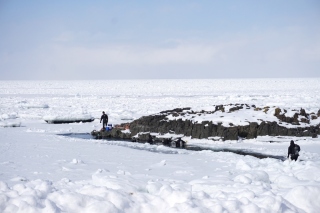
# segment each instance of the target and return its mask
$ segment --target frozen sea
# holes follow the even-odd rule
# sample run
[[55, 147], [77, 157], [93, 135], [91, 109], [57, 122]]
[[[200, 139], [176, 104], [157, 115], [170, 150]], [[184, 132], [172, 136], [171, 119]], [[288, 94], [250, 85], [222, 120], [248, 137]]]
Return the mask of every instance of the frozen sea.
[[[296, 108], [304, 108], [307, 112], [320, 110], [320, 78], [316, 79], [230, 79], [208, 80], [119, 80], [97, 81], [0, 81], [0, 212], [251, 212], [320, 212], [320, 138], [264, 137], [249, 140], [229, 141], [218, 141], [190, 139], [187, 143], [213, 148], [241, 149], [264, 154], [286, 157], [289, 140], [295, 140], [302, 148], [298, 162], [271, 158], [261, 159], [229, 152], [199, 151], [172, 148], [163, 146], [119, 141], [109, 141], [67, 137], [60, 134], [87, 133], [101, 128], [99, 121], [102, 110], [109, 114], [109, 123], [117, 124], [131, 121], [140, 117], [179, 107], [191, 107], [200, 109], [219, 104], [242, 103], [259, 106], [274, 106]], [[73, 117], [92, 116], [97, 119], [90, 123], [56, 124], [48, 124], [43, 119], [49, 116]]]

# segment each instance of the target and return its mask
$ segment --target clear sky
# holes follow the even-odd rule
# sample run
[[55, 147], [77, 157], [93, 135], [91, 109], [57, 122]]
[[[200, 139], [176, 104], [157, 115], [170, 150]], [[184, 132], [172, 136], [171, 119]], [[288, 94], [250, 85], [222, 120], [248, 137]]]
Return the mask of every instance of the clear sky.
[[315, 0], [208, 0], [193, 1], [189, 0], [136, 1], [76, 0], [46, 0], [0, 0], [0, 80], [64, 80], [97, 79], [194, 78], [229, 78], [320, 77], [320, 0]]

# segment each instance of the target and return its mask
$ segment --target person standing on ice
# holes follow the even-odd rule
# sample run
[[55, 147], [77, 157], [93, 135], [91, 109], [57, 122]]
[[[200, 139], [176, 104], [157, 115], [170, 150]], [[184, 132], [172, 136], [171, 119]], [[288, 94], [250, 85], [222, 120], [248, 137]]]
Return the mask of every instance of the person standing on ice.
[[108, 122], [108, 115], [106, 114], [105, 113], [103, 110], [102, 115], [100, 120], [100, 124], [102, 120], [103, 128], [104, 130]]
[[290, 155], [291, 159], [291, 160], [295, 160], [295, 161], [297, 160], [299, 156], [300, 147], [297, 143], [296, 145], [293, 140], [291, 140], [290, 145], [288, 148], [288, 154], [287, 158], [289, 158]]

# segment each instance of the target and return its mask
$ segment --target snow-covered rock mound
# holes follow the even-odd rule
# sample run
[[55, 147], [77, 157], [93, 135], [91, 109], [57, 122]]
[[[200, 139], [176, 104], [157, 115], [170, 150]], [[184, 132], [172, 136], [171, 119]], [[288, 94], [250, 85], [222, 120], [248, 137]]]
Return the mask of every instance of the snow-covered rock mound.
[[240, 137], [250, 139], [260, 136], [268, 135], [275, 136], [279, 135], [284, 136], [310, 136], [315, 137], [319, 134], [320, 114], [320, 109], [302, 109], [280, 108], [275, 106], [257, 107], [255, 105], [241, 104], [231, 104], [227, 105], [215, 105], [200, 109], [190, 108], [179, 108], [171, 110], [163, 111], [157, 114], [145, 116], [130, 123], [130, 132], [134, 135], [140, 132], [154, 132], [163, 134], [168, 133], [182, 134], [186, 136], [190, 136], [194, 138], [200, 138], [219, 137], [225, 140], [236, 140]]

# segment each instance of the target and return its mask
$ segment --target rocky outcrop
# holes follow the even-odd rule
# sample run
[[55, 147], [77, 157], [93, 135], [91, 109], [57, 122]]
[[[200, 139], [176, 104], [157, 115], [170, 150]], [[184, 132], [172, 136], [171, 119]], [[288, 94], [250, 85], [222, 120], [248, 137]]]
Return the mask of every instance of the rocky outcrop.
[[153, 117], [152, 122], [148, 122], [150, 118], [146, 117], [143, 117], [131, 123], [130, 128], [133, 135], [134, 135], [140, 132], [156, 132], [162, 134], [173, 132], [177, 134], [182, 134], [186, 136], [191, 136], [192, 138], [196, 138], [200, 139], [212, 137], [219, 137], [225, 140], [238, 140], [239, 137], [248, 139], [252, 139], [258, 136], [305, 136], [316, 137], [319, 133], [319, 126], [288, 128], [281, 126], [279, 126], [277, 122], [261, 122], [260, 124], [253, 122], [248, 125], [244, 126], [239, 126], [225, 127], [220, 123], [216, 125], [211, 122], [205, 122], [193, 124], [193, 123], [189, 121], [175, 120], [167, 122], [162, 120], [156, 121], [156, 117]]
[[[280, 121], [296, 125], [300, 124], [299, 123], [299, 122], [305, 123], [309, 123], [309, 116], [304, 109], [300, 109], [300, 112], [296, 111], [298, 112], [294, 113], [293, 117], [289, 117], [285, 116], [286, 111], [283, 113], [281, 113], [281, 109], [280, 108], [276, 108], [275, 110], [275, 114], [274, 114]], [[299, 120], [299, 116], [301, 116], [300, 119], [300, 121]]]
[[131, 140], [131, 133], [129, 132], [123, 131], [122, 129], [114, 128], [113, 129], [109, 131], [103, 130], [98, 131], [94, 130], [91, 133], [91, 135], [95, 137], [95, 139], [107, 139], [109, 138], [116, 139]]
[[[296, 110], [291, 110], [289, 114], [286, 109], [282, 109], [268, 106], [259, 108], [254, 105], [250, 106], [246, 104], [231, 104], [229, 105], [218, 105], [209, 110], [194, 111], [190, 108], [180, 108], [163, 111], [157, 114], [142, 117], [126, 125], [130, 125], [130, 133], [124, 133], [123, 130], [115, 129], [109, 132], [96, 132], [97, 137], [106, 138], [110, 137], [114, 138], [127, 139], [131, 138], [135, 141], [140, 141], [153, 142], [157, 140], [164, 142], [165, 139], [153, 136], [149, 133], [155, 133], [161, 135], [169, 133], [178, 135], [189, 136], [200, 139], [209, 138], [219, 138], [223, 140], [237, 140], [240, 138], [252, 139], [258, 136], [302, 136], [317, 137], [320, 132], [319, 127], [319, 122], [314, 125], [310, 125], [310, 122], [319, 120], [320, 109], [317, 114], [313, 113], [308, 114], [304, 109]], [[255, 117], [255, 114], [260, 113], [259, 116], [266, 115], [269, 120], [256, 119], [260, 122], [246, 120], [245, 125], [238, 125], [231, 123], [228, 124], [211, 120], [199, 119], [194, 119], [204, 116], [217, 116], [217, 112], [222, 121], [225, 115], [226, 116], [239, 111], [243, 112], [250, 109], [253, 114], [251, 116]]]
[[[216, 106], [214, 111], [199, 111], [201, 112], [190, 111], [186, 112], [186, 110], [190, 110], [190, 108], [175, 109], [161, 112], [155, 115], [141, 117], [141, 118], [134, 121], [130, 124], [130, 132], [134, 135], [140, 132], [154, 132], [164, 134], [169, 132], [189, 136], [200, 139], [212, 137], [219, 137], [225, 140], [238, 140], [238, 137], [250, 139], [255, 138], [258, 136], [305, 136], [316, 137], [319, 133], [319, 125], [303, 127], [299, 127], [300, 123], [309, 123], [311, 118], [303, 108], [295, 113], [294, 113], [293, 117], [288, 117], [284, 114], [280, 108], [276, 108], [275, 111], [274, 116], [278, 118], [279, 122], [262, 121], [261, 123], [251, 122], [247, 125], [241, 126], [236, 126], [231, 124], [227, 127], [223, 126], [221, 122], [216, 124], [211, 121], [202, 121], [201, 123], [193, 122], [190, 120], [177, 119], [169, 120], [167, 119], [168, 115], [172, 115], [174, 117], [188, 113], [196, 116], [200, 116], [205, 113], [207, 114], [214, 113], [218, 111], [229, 113], [245, 108], [249, 110], [250, 106], [244, 104], [244, 105], [233, 106], [226, 112], [225, 106], [221, 105]], [[266, 114], [270, 109], [270, 107], [258, 108], [251, 106], [256, 111], [262, 111]], [[289, 128], [279, 125], [283, 122], [298, 126], [293, 128]]]

